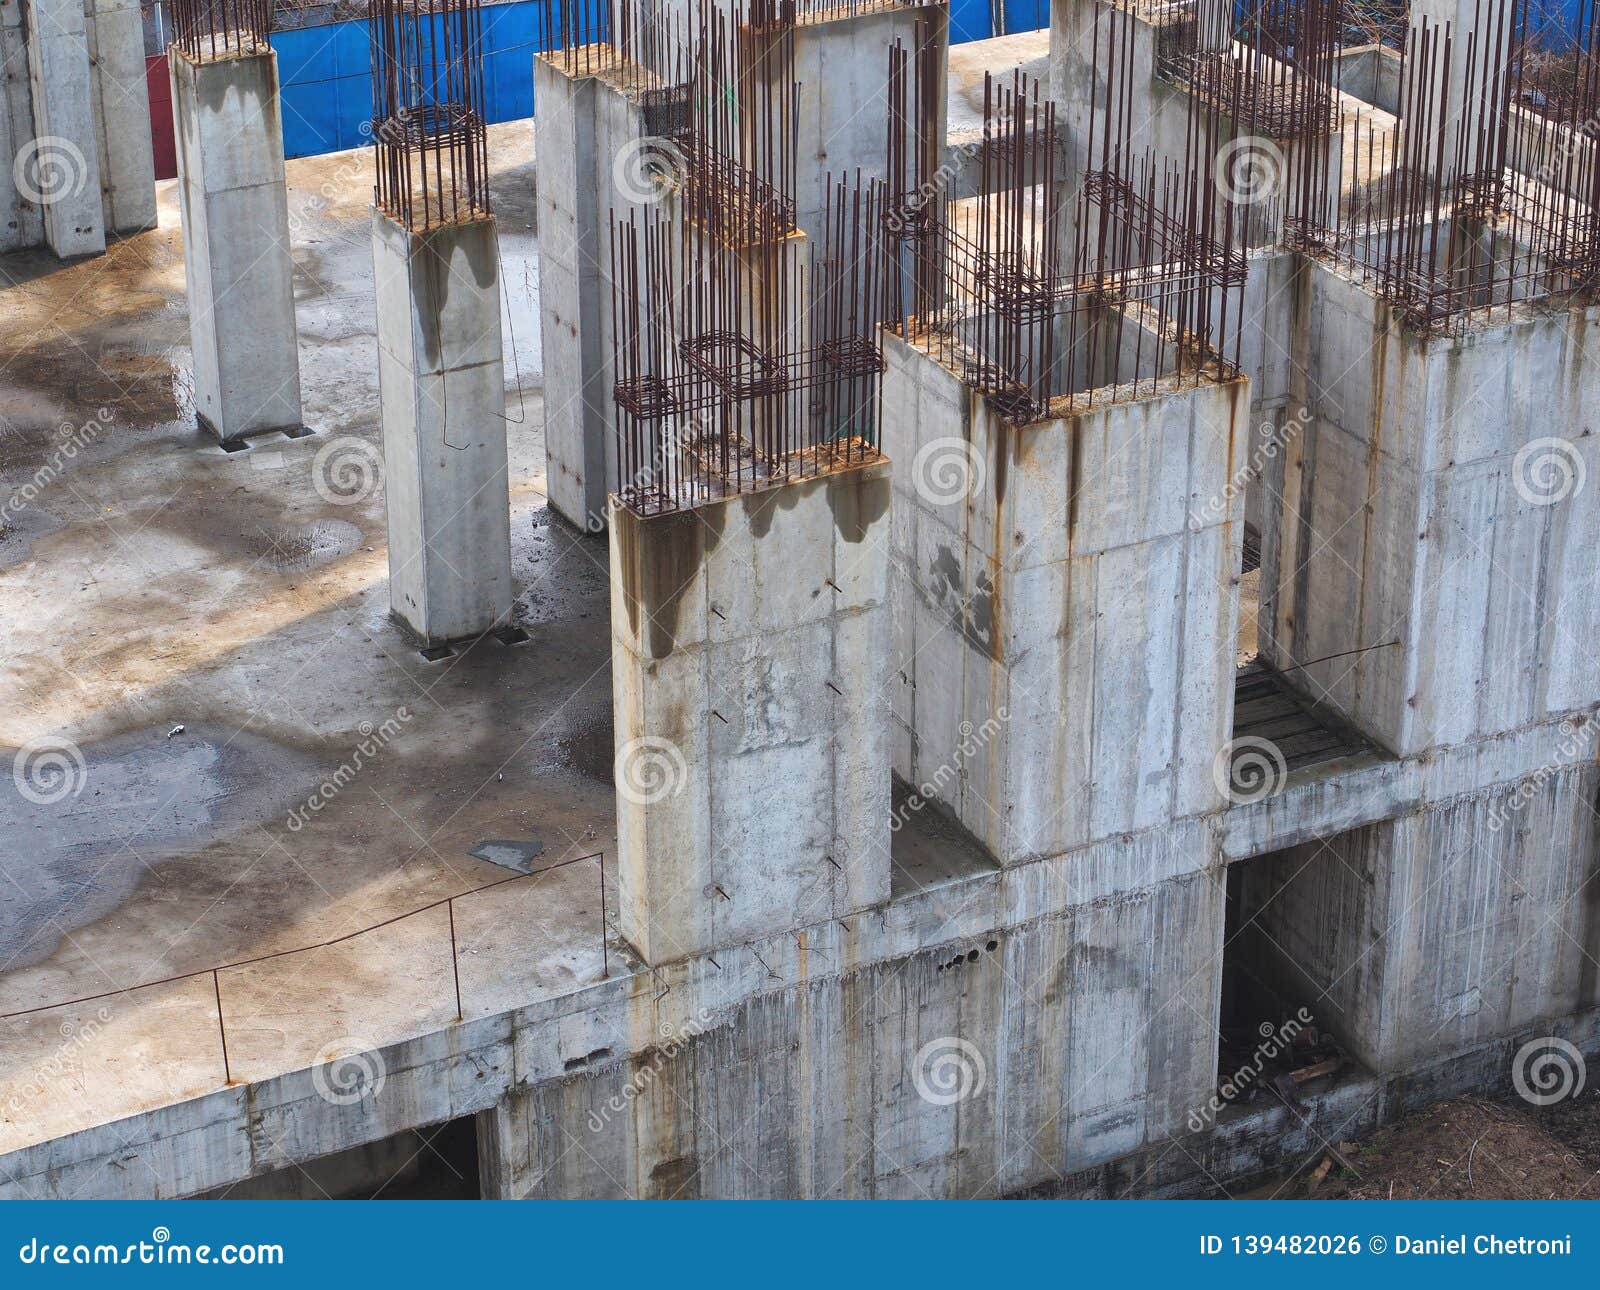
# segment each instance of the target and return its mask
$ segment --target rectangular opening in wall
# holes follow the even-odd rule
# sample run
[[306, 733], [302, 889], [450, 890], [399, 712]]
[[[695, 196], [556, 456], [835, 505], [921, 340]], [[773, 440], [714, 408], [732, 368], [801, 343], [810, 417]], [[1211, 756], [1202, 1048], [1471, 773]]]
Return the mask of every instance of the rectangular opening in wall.
[[1236, 666], [1245, 668], [1259, 658], [1259, 639], [1258, 628], [1261, 576], [1261, 536], [1258, 528], [1247, 520], [1243, 526], [1243, 545], [1239, 597], [1238, 631], [1236, 642]]
[[1375, 1051], [1376, 956], [1370, 953], [1374, 885], [1373, 866], [1381, 824], [1235, 863], [1227, 872], [1226, 910], [1218, 1024], [1217, 1094], [1225, 1107], [1299, 1105], [1365, 1068], [1363, 1055]]
[[1372, 752], [1372, 744], [1328, 709], [1313, 702], [1291, 684], [1285, 676], [1257, 657], [1236, 671], [1231, 740], [1230, 799], [1247, 803], [1277, 791], [1291, 772]]
[[411, 1130], [264, 1174], [208, 1194], [205, 1199], [277, 1200], [282, 1199], [481, 1199], [476, 1116], [464, 1116], [444, 1123]]
[[896, 776], [892, 779], [891, 818], [891, 897], [898, 898], [999, 867], [980, 842], [931, 791], [915, 788]]

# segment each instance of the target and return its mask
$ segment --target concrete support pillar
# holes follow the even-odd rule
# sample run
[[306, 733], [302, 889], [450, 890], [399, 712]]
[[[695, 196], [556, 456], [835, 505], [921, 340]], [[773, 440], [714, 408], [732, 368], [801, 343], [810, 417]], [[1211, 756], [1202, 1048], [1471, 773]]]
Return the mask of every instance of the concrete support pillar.
[[[1223, 795], [1213, 768], [1231, 726], [1243, 497], [1233, 477], [1244, 457], [1249, 417], [1248, 382], [1161, 382], [1133, 398], [1104, 396], [1084, 411], [1013, 427], [924, 349], [884, 335], [883, 439], [895, 446], [893, 554], [897, 586], [895, 637], [895, 771], [921, 799], [937, 801], [971, 831], [1001, 865], [1012, 865], [1219, 808]], [[1136, 337], [1135, 325], [1114, 312], [1096, 343], [1121, 345], [1121, 369], [1103, 362], [1104, 372], [1128, 380]]]
[[275, 430], [299, 429], [302, 415], [276, 59], [272, 51], [196, 62], [175, 47], [169, 53], [195, 382], [195, 408], [201, 423], [223, 441]]
[[1314, 261], [1305, 261], [1296, 292], [1289, 405], [1314, 413], [1281, 456], [1281, 500], [1264, 516], [1261, 629], [1262, 655], [1314, 699], [1335, 709], [1379, 744], [1403, 756], [1468, 743], [1587, 708], [1600, 690], [1600, 596], [1594, 595], [1594, 552], [1600, 541], [1600, 440], [1583, 429], [1600, 396], [1600, 366], [1581, 339], [1600, 323], [1600, 308], [1587, 306], [1486, 320], [1460, 336], [1418, 331], [1364, 286]]
[[507, 619], [513, 599], [509, 546], [509, 501], [498, 248], [492, 217], [412, 232], [380, 210], [373, 211], [373, 242], [392, 613], [427, 647], [479, 635]]
[[19, 69], [19, 75], [0, 77], [0, 253], [37, 245], [43, 241], [42, 220], [38, 206], [23, 196], [18, 181], [27, 179], [17, 162], [23, 149], [32, 145], [33, 133], [25, 15], [21, 5], [10, 0], [0, 4], [0, 66]]
[[657, 965], [883, 904], [889, 898], [889, 731], [882, 706], [888, 674], [888, 462], [880, 461], [674, 513], [643, 517], [614, 503], [610, 529], [614, 697], [621, 931], [648, 961]]
[[157, 219], [152, 135], [150, 128], [143, 25], [139, 0], [91, 0], [87, 26], [95, 125], [99, 144], [98, 161], [103, 189], [103, 221], [107, 233], [128, 234], [156, 227]]
[[618, 487], [612, 385], [612, 315], [609, 220], [668, 195], [682, 173], [673, 168], [682, 159], [674, 144], [651, 135], [644, 107], [618, 87], [593, 77], [573, 77], [546, 59], [534, 59], [538, 171], [539, 289], [545, 387], [545, 434], [548, 500], [553, 509], [570, 523], [593, 533], [605, 527], [608, 495]]
[[[1141, 159], [1150, 148], [1165, 156], [1183, 156], [1184, 125], [1181, 113], [1163, 109], [1183, 106], [1180, 92], [1155, 78], [1157, 30], [1149, 21], [1099, 0], [1052, 0], [1048, 91], [1057, 105], [1058, 130], [1064, 142], [1065, 164], [1058, 173], [1059, 237], [1063, 264], [1071, 264], [1083, 174], [1106, 163], [1102, 148], [1110, 132], [1124, 127], [1130, 141], [1128, 156]], [[1125, 78], [1112, 52], [1131, 40], [1133, 47]], [[1105, 105], [1115, 103], [1116, 121], [1109, 120]]]
[[22, 196], [41, 207], [45, 244], [62, 258], [101, 253], [105, 248], [105, 226], [86, 15], [83, 0], [31, 0], [27, 18], [28, 68], [34, 131], [30, 161], [16, 168], [26, 177]]

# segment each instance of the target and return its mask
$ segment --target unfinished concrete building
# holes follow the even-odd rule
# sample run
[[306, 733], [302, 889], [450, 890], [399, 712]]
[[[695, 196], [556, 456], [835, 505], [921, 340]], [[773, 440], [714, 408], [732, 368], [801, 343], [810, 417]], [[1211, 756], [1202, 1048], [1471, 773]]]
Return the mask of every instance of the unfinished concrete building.
[[[1, 941], [0, 1196], [370, 1193], [432, 1151], [472, 1195], [949, 1197], [1221, 1194], [1314, 1162], [1325, 1148], [1444, 1095], [1548, 1078], [1600, 1048], [1600, 885], [1596, 873], [1600, 504], [1591, 319], [1600, 231], [1592, 29], [1564, 55], [1528, 57], [1533, 28], [1524, 0], [1413, 6], [1396, 45], [1354, 47], [1338, 1], [1056, 0], [1037, 66], [998, 56], [978, 82], [954, 75], [942, 6], [784, 3], [573, 7], [534, 63], [536, 203], [520, 144], [473, 122], [469, 79], [418, 78], [440, 89], [406, 133], [379, 135], [378, 214], [369, 188], [335, 202], [316, 230], [354, 245], [392, 206], [384, 201], [386, 137], [488, 168], [436, 191], [483, 193], [408, 237], [468, 237], [497, 205], [504, 258], [527, 257], [518, 222], [536, 210], [543, 400], [502, 369], [499, 259], [484, 250], [450, 272], [447, 308], [385, 287], [381, 245], [372, 331], [381, 358], [341, 348], [352, 327], [333, 302], [371, 299], [372, 266], [295, 247], [324, 289], [299, 302], [306, 399], [328, 410], [339, 438], [371, 443], [371, 410], [322, 392], [381, 388], [385, 502], [372, 487], [351, 500], [318, 475], [323, 449], [288, 438], [231, 455], [173, 430], [177, 417], [128, 432], [155, 460], [99, 442], [77, 459], [33, 454], [27, 504], [0, 511], [4, 617], [20, 696], [0, 701], [15, 796], [4, 800], [27, 890]], [[493, 635], [420, 654], [395, 562], [404, 490], [391, 410], [399, 352], [431, 353], [469, 305], [482, 361], [466, 427], [506, 469], [484, 521], [508, 517], [510, 623], [528, 644]], [[217, 552], [169, 593], [198, 595], [197, 644], [151, 625], [155, 656], [83, 639], [84, 616], [54, 610], [92, 571], [126, 614], [129, 575], [85, 561], [101, 519], [62, 488], [142, 499], [116, 531], [129, 553]], [[216, 535], [205, 499], [228, 499], [268, 543]], [[499, 532], [451, 555], [498, 560]], [[171, 513], [156, 503], [175, 484], [202, 494]]]

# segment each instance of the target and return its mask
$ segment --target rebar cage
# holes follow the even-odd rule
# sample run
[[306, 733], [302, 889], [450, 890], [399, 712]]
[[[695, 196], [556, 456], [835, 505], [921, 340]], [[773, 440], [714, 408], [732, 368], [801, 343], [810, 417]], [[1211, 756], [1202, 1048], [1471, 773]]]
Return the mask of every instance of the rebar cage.
[[1458, 330], [1475, 320], [1539, 301], [1592, 298], [1600, 278], [1600, 170], [1593, 145], [1600, 106], [1600, 69], [1595, 58], [1596, 3], [1583, 0], [1575, 38], [1552, 40], [1527, 0], [1477, 0], [1470, 32], [1420, 19], [1412, 24], [1401, 51], [1398, 113], [1362, 108], [1348, 125], [1355, 141], [1342, 165], [1334, 217], [1321, 238], [1336, 262], [1394, 304], [1408, 322], [1430, 330]]
[[172, 0], [170, 11], [173, 27], [172, 46], [196, 62], [260, 53], [270, 48], [269, 37], [272, 28], [274, 7], [271, 0]]
[[368, 0], [374, 106], [372, 137], [376, 158], [375, 204], [413, 232], [490, 215], [486, 122], [484, 116], [482, 12], [480, 0]]
[[616, 429], [621, 501], [642, 514], [670, 511], [803, 478], [876, 458], [877, 397], [882, 361], [876, 340], [882, 285], [864, 229], [876, 221], [876, 196], [867, 185], [833, 184], [822, 245], [814, 246], [797, 231], [794, 196], [799, 110], [791, 44], [781, 26], [737, 24], [721, 13], [702, 13], [686, 62], [688, 78], [673, 143], [680, 168], [668, 202], [638, 205], [612, 216], [611, 241]]
[[1215, 174], [1223, 106], [1203, 95], [1188, 95], [1183, 151], [1172, 157], [1134, 146], [1136, 111], [1128, 91], [1137, 61], [1126, 9], [1102, 4], [1095, 12], [1093, 83], [1102, 87], [1085, 140], [1086, 170], [1076, 175], [1060, 174], [1057, 110], [1037, 82], [1017, 71], [1007, 85], [985, 77], [983, 145], [976, 151], [976, 196], [957, 199], [948, 166], [929, 173], [921, 96], [937, 65], [928, 50], [892, 49], [888, 71], [890, 172], [884, 196], [888, 315], [893, 329], [958, 373], [1005, 420], [1018, 424], [1083, 410], [1106, 397], [1124, 398], [1162, 383], [1228, 378], [1236, 373], [1246, 264], [1234, 212]]

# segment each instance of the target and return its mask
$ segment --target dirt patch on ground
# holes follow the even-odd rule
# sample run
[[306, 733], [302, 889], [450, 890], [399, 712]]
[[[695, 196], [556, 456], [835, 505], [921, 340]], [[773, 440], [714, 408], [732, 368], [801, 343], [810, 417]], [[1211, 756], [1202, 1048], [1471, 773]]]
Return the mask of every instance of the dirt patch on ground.
[[1353, 1173], [1331, 1154], [1286, 1195], [1338, 1199], [1600, 1199], [1600, 1096], [1590, 1092], [1540, 1111], [1521, 1104], [1466, 1098], [1445, 1102], [1400, 1121], [1360, 1144], [1338, 1144], [1339, 1153], [1354, 1167]]

